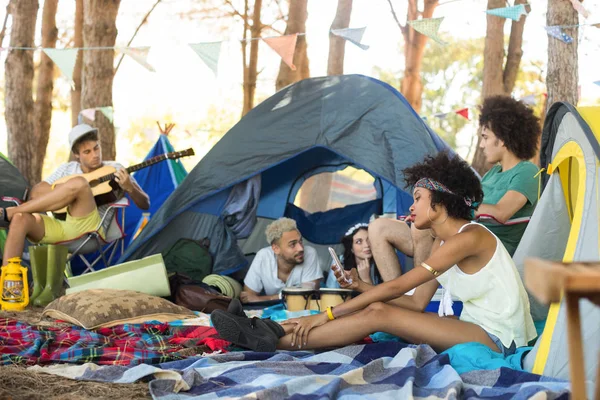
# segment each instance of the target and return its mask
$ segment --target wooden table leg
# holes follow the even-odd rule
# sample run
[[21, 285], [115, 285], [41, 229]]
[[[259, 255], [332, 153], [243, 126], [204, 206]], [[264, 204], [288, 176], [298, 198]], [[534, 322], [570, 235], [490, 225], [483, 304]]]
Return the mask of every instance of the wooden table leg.
[[569, 352], [569, 361], [570, 367], [572, 400], [586, 400], [584, 360], [580, 320], [579, 299], [579, 294], [567, 292], [566, 295], [568, 340]]

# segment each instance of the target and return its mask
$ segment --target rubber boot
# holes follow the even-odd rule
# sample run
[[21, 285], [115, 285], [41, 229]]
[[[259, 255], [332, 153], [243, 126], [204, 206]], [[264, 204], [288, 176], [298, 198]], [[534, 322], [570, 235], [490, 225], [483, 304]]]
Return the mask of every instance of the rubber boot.
[[30, 305], [41, 294], [45, 287], [46, 283], [46, 269], [48, 261], [47, 253], [47, 246], [30, 246], [29, 249], [31, 270], [33, 279], [33, 291], [30, 295]]
[[65, 267], [68, 254], [68, 248], [63, 246], [53, 245], [48, 245], [48, 263], [46, 279], [46, 285], [42, 293], [34, 300], [34, 305], [44, 307], [54, 300], [62, 295], [62, 284]]

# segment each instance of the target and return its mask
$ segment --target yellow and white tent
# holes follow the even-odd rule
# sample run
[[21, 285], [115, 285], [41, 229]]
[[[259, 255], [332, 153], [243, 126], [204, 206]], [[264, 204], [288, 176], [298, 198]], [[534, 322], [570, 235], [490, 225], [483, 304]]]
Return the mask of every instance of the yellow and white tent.
[[[543, 193], [521, 242], [514, 256], [515, 263], [521, 268], [525, 257], [532, 256], [567, 262], [578, 261], [600, 261], [600, 183], [600, 107], [581, 107], [577, 109], [568, 103], [554, 103], [548, 112], [543, 129], [541, 153], [541, 165], [546, 168]], [[531, 308], [534, 319], [541, 320], [547, 315], [544, 331], [532, 350], [524, 359], [524, 367], [534, 373], [569, 379], [566, 309], [564, 302], [551, 305], [549, 309], [542, 307], [531, 298]], [[584, 344], [586, 381], [595, 382], [598, 366], [598, 356], [600, 349], [600, 308], [583, 299], [580, 306]]]

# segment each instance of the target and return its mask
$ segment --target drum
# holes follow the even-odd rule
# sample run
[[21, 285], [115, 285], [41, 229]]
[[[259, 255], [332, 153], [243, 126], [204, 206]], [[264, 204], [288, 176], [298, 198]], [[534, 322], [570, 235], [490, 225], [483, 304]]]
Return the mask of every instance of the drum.
[[341, 304], [346, 301], [350, 300], [353, 291], [349, 289], [337, 288], [321, 288], [319, 292], [320, 296], [320, 311], [326, 311], [328, 307], [333, 307], [337, 305]]
[[284, 305], [288, 311], [294, 311], [307, 310], [311, 309], [311, 302], [315, 301], [316, 295], [316, 291], [312, 289], [308, 288], [299, 288], [291, 287], [289, 288], [284, 288], [281, 293], [282, 293], [282, 299]]

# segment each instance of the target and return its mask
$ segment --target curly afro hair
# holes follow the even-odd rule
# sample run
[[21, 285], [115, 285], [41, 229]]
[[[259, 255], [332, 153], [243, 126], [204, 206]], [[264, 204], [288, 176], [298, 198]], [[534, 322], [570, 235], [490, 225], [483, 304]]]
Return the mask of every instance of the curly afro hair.
[[503, 141], [506, 148], [520, 159], [525, 160], [531, 159], [535, 155], [538, 145], [538, 140], [541, 134], [541, 127], [538, 118], [534, 115], [533, 110], [523, 103], [508, 96], [499, 95], [486, 98], [480, 108], [479, 125], [491, 130], [497, 138]]
[[483, 193], [480, 181], [469, 165], [458, 156], [451, 157], [446, 152], [442, 152], [434, 156], [427, 156], [423, 162], [402, 170], [407, 187], [413, 187], [420, 178], [429, 178], [443, 184], [455, 194], [446, 193], [435, 191], [431, 191], [431, 204], [433, 209], [438, 204], [443, 205], [447, 210], [449, 217], [460, 219], [473, 220], [472, 208], [465, 203], [465, 198], [469, 198], [474, 202], [481, 203], [483, 197]]

